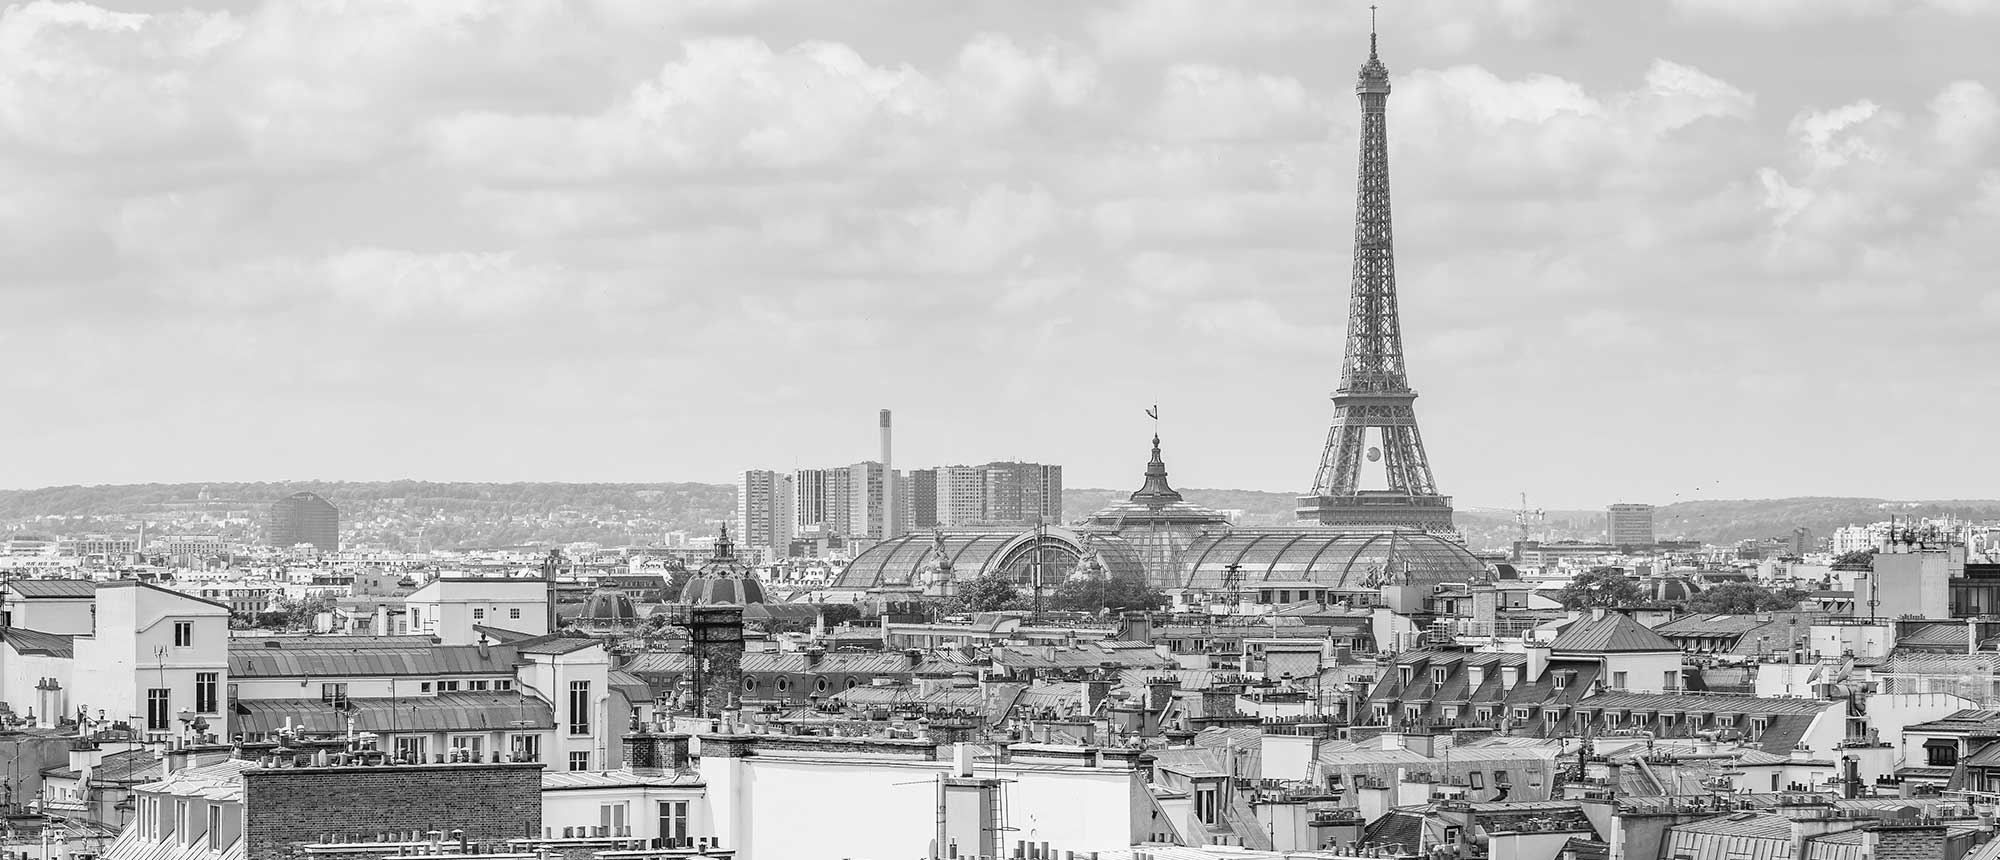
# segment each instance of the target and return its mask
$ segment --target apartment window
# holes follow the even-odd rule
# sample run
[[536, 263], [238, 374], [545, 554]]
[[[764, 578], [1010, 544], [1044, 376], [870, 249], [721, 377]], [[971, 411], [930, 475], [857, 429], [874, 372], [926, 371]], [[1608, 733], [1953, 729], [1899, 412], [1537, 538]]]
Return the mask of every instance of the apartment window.
[[1771, 784], [1771, 792], [1777, 792], [1780, 788], [1780, 774], [1776, 772], [1772, 773], [1770, 778]]
[[517, 734], [512, 736], [510, 743], [513, 758], [517, 761], [541, 761], [540, 743], [540, 736], [533, 734]]
[[424, 694], [430, 694], [433, 690], [433, 682], [420, 682], [420, 692]]
[[1507, 771], [1496, 769], [1493, 773], [1496, 786], [1506, 786], [1511, 784]]
[[1560, 691], [1566, 689], [1568, 681], [1568, 676], [1566, 672], [1557, 672], [1552, 675], [1554, 689]]
[[147, 694], [147, 729], [153, 731], [165, 731], [169, 728], [170, 703], [170, 690], [161, 688], [151, 688]]
[[208, 714], [218, 712], [217, 692], [219, 683], [219, 672], [198, 672], [195, 676], [194, 698], [195, 698], [194, 710], [199, 713]]
[[1663, 690], [1671, 692], [1678, 689], [1680, 680], [1678, 671], [1669, 670], [1664, 673], [1663, 682]]
[[394, 752], [397, 759], [418, 763], [424, 763], [427, 759], [427, 738], [423, 736], [406, 736], [394, 738]]
[[1493, 712], [1491, 708], [1482, 707], [1475, 710], [1475, 716], [1478, 721], [1487, 722], [1493, 720]]
[[194, 836], [190, 811], [190, 804], [183, 800], [176, 800], [175, 805], [176, 832], [181, 843], [187, 845], [193, 844]]
[[586, 751], [573, 751], [568, 754], [568, 769], [571, 771], [585, 771], [589, 769], [589, 753]]
[[1414, 672], [1414, 667], [1406, 666], [1402, 666], [1397, 668], [1399, 669], [1400, 683], [1406, 686], [1410, 684], [1413, 680]]
[[1626, 689], [1627, 673], [1623, 671], [1617, 671], [1613, 673], [1613, 688], [1621, 690]]
[[1768, 727], [1768, 719], [1761, 717], [1756, 717], [1751, 719], [1751, 729], [1754, 734], [1761, 735]]
[[484, 620], [486, 612], [485, 608], [474, 608], [472, 611], [472, 618], [475, 620]]
[[322, 702], [337, 707], [344, 707], [346, 702], [347, 683], [342, 682], [322, 683]]
[[207, 848], [211, 851], [218, 851], [223, 847], [221, 843], [222, 829], [222, 807], [218, 804], [210, 804], [207, 808], [207, 823], [206, 836]]
[[658, 801], [659, 836], [670, 847], [678, 845], [689, 838], [688, 827], [689, 803], [685, 801]]
[[1468, 776], [1470, 789], [1481, 790], [1485, 788], [1483, 772], [1474, 770], [1469, 772]]
[[573, 735], [586, 735], [590, 733], [590, 685], [588, 681], [579, 680], [569, 682], [568, 703], [568, 723], [569, 733]]
[[190, 647], [193, 643], [193, 624], [189, 621], [176, 621], [173, 628], [174, 642], [175, 647]]
[[1198, 787], [1195, 793], [1195, 810], [1198, 820], [1205, 824], [1212, 825], [1218, 823], [1219, 799], [1219, 790], [1213, 786]]
[[457, 692], [460, 688], [460, 682], [456, 680], [450, 680], [448, 681], [442, 681], [438, 682], [438, 690], [441, 692]]
[[1445, 667], [1433, 667], [1431, 674], [1431, 680], [1434, 685], [1441, 685], [1445, 683], [1447, 677], [1448, 671]]
[[519, 608], [510, 608], [508, 611], [508, 616], [510, 619], [519, 620], [522, 616], [522, 610]]
[[498, 679], [493, 682], [493, 690], [506, 691], [513, 689], [513, 681], [510, 679]]
[[1443, 717], [1448, 720], [1455, 719], [1460, 715], [1457, 706], [1443, 706]]
[[788, 677], [781, 676], [775, 680], [776, 691], [781, 694], [787, 693], [790, 689], [791, 683]]
[[473, 762], [484, 761], [484, 736], [462, 735], [450, 737], [451, 749], [456, 759], [462, 755], [465, 760]]
[[1415, 722], [1421, 719], [1422, 713], [1422, 706], [1406, 706], [1405, 713], [1406, 720], [1410, 722]]
[[473, 680], [468, 682], [468, 687], [469, 691], [487, 691], [490, 687], [490, 682], [486, 680]]
[[600, 804], [600, 826], [606, 829], [608, 835], [614, 836], [623, 835], [623, 831], [626, 826], [628, 804], [622, 802], [618, 803]]

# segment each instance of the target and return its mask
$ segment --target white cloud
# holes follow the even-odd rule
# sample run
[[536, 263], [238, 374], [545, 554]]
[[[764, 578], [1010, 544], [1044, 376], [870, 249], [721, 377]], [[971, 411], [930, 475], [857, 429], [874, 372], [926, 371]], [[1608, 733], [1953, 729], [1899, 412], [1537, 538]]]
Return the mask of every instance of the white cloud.
[[[1114, 58], [1179, 59], [1248, 52], [1276, 44], [1351, 44], [1364, 46], [1369, 29], [1369, 10], [1359, 5], [1342, 7], [1315, 0], [1126, 0], [1091, 14], [1087, 27], [1102, 52]], [[1452, 0], [1410, 0], [1380, 9], [1380, 28], [1395, 44], [1422, 45], [1450, 53], [1464, 52], [1483, 40], [1495, 37], [1530, 38], [1553, 30], [1568, 16], [1572, 4], [1566, 0], [1507, 0], [1495, 3], [1466, 4]]]
[[1708, 20], [1765, 27], [1778, 27], [1792, 24], [1852, 18], [1872, 18], [1915, 11], [1924, 11], [1965, 16], [1991, 15], [2000, 8], [1986, 0], [1674, 0], [1673, 5], [1683, 15], [1698, 20]]
[[424, 135], [440, 159], [451, 166], [523, 179], [598, 178], [626, 171], [675, 170], [797, 169], [890, 154], [909, 145], [908, 131], [941, 119], [944, 109], [941, 88], [913, 68], [871, 66], [847, 45], [807, 42], [780, 53], [753, 39], [710, 39], [685, 43], [683, 60], [665, 65], [656, 78], [640, 86], [605, 113], [585, 116], [468, 112], [432, 123]]
[[1003, 34], [983, 33], [966, 43], [957, 53], [950, 82], [953, 107], [991, 126], [1008, 127], [1039, 107], [1074, 108], [1084, 105], [1099, 94], [1099, 69], [1092, 58], [1051, 42], [1033, 51], [1024, 50]]
[[1163, 90], [1151, 121], [1158, 136], [1171, 141], [1219, 141], [1238, 140], [1268, 143], [1290, 139], [1324, 137], [1328, 123], [1327, 111], [1297, 79], [1204, 64], [1175, 65], [1165, 70]]
[[160, 15], [116, 13], [83, 3], [38, 2], [0, 9], [0, 147], [10, 140], [31, 152], [68, 156], [119, 156], [156, 148], [186, 148], [201, 144], [215, 145], [215, 105], [205, 104], [196, 86], [206, 66], [243, 31], [240, 23], [227, 14], [184, 13]]

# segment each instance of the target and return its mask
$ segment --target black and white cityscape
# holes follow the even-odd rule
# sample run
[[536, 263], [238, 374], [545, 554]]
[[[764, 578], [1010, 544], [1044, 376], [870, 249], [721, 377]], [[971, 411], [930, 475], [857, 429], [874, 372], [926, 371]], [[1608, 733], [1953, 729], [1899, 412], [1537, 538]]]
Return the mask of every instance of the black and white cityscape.
[[2000, 860], [2000, 455], [1982, 429], [1999, 420], [2000, 4], [1973, 0], [1337, 0], [1095, 0], [1073, 3], [733, 0], [0, 0], [0, 398], [0, 860]]

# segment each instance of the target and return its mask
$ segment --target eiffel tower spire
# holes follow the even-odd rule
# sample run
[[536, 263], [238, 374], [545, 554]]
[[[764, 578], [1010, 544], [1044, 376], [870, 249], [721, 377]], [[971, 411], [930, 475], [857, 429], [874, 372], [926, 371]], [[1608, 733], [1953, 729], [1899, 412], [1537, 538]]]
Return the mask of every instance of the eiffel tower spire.
[[[1416, 394], [1407, 381], [1395, 281], [1385, 105], [1390, 91], [1388, 71], [1379, 58], [1376, 35], [1371, 29], [1369, 57], [1360, 70], [1356, 86], [1362, 114], [1351, 293], [1345, 352], [1337, 389], [1333, 395], [1335, 413], [1311, 495], [1299, 498], [1298, 518], [1333, 527], [1364, 530], [1403, 528], [1453, 532], [1451, 499], [1438, 493], [1412, 407]], [[1360, 479], [1365, 461], [1382, 460], [1387, 488], [1363, 490]], [[1371, 431], [1379, 441], [1379, 452], [1367, 445]]]

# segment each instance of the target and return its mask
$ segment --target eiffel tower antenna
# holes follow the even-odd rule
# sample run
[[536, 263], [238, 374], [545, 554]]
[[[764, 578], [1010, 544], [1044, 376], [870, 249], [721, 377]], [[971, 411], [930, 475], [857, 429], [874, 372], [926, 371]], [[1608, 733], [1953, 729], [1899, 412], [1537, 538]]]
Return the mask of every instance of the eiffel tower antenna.
[[[1335, 413], [1311, 494], [1300, 498], [1296, 513], [1301, 520], [1348, 530], [1416, 529], [1453, 534], [1451, 499], [1438, 492], [1412, 408], [1416, 395], [1406, 376], [1395, 276], [1385, 106], [1391, 89], [1388, 72], [1378, 55], [1372, 5], [1370, 51], [1355, 84], [1362, 112], [1353, 261], [1348, 328], [1338, 387], [1332, 396]], [[1379, 453], [1386, 475], [1386, 489], [1364, 489], [1359, 485], [1364, 462], [1378, 457], [1367, 443], [1371, 432], [1381, 439]]]

